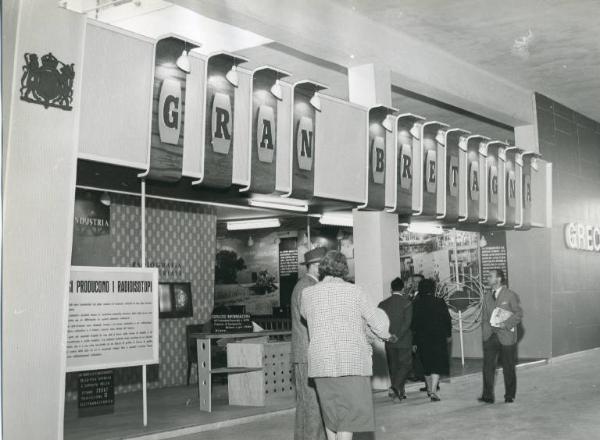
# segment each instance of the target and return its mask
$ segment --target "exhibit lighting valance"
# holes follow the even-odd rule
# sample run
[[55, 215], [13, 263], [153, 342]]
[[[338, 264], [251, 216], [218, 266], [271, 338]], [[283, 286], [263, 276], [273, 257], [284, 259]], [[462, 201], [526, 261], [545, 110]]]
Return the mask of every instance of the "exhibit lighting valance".
[[277, 218], [267, 218], [263, 219], [250, 220], [236, 221], [231, 221], [227, 222], [227, 230], [231, 231], [238, 230], [260, 229], [267, 228], [277, 228], [281, 226], [281, 221]]
[[325, 213], [320, 217], [319, 222], [324, 225], [341, 226], [349, 227], [353, 227], [353, 217], [352, 213], [341, 212], [337, 213]]

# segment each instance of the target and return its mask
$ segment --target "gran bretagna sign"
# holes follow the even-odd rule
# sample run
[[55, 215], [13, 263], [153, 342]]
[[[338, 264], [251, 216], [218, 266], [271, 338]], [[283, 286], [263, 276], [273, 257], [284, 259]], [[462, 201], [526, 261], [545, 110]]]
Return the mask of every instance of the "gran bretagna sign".
[[69, 302], [67, 340], [67, 372], [92, 370], [158, 363], [159, 328], [158, 323], [158, 270], [154, 268], [125, 268], [72, 266], [71, 271], [71, 280], [69, 286]]

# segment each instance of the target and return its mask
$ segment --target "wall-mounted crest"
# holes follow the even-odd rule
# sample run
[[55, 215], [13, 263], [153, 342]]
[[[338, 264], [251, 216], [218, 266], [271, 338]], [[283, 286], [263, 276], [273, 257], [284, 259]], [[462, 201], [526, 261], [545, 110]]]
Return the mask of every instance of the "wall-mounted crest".
[[71, 105], [73, 98], [73, 85], [75, 73], [74, 68], [74, 64], [66, 64], [60, 61], [51, 53], [49, 53], [41, 57], [41, 66], [37, 54], [27, 52], [24, 56], [25, 60], [20, 91], [22, 100], [43, 105], [46, 109], [49, 107], [54, 107], [69, 111], [73, 109]]

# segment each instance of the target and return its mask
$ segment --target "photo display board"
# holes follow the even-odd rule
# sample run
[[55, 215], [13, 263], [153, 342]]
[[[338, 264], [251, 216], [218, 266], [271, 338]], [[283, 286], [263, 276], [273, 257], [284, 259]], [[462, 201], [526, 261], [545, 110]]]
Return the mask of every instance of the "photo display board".
[[72, 266], [71, 271], [71, 280], [69, 286], [69, 302], [67, 340], [67, 372], [105, 369], [158, 363], [159, 328], [158, 323], [158, 270], [154, 268], [125, 268]]

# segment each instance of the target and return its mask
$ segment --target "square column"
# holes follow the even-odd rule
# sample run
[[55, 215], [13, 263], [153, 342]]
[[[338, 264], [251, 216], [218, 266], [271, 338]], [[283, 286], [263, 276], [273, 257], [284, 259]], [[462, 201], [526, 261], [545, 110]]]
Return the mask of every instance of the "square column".
[[[354, 230], [355, 274], [356, 284], [360, 286], [373, 304], [377, 305], [381, 301], [390, 295], [390, 284], [392, 280], [400, 275], [398, 219], [397, 214], [375, 211], [358, 211], [353, 211]], [[384, 342], [379, 342], [374, 346], [373, 361], [373, 379], [372, 384], [374, 389], [388, 389], [389, 381], [384, 346]]]

